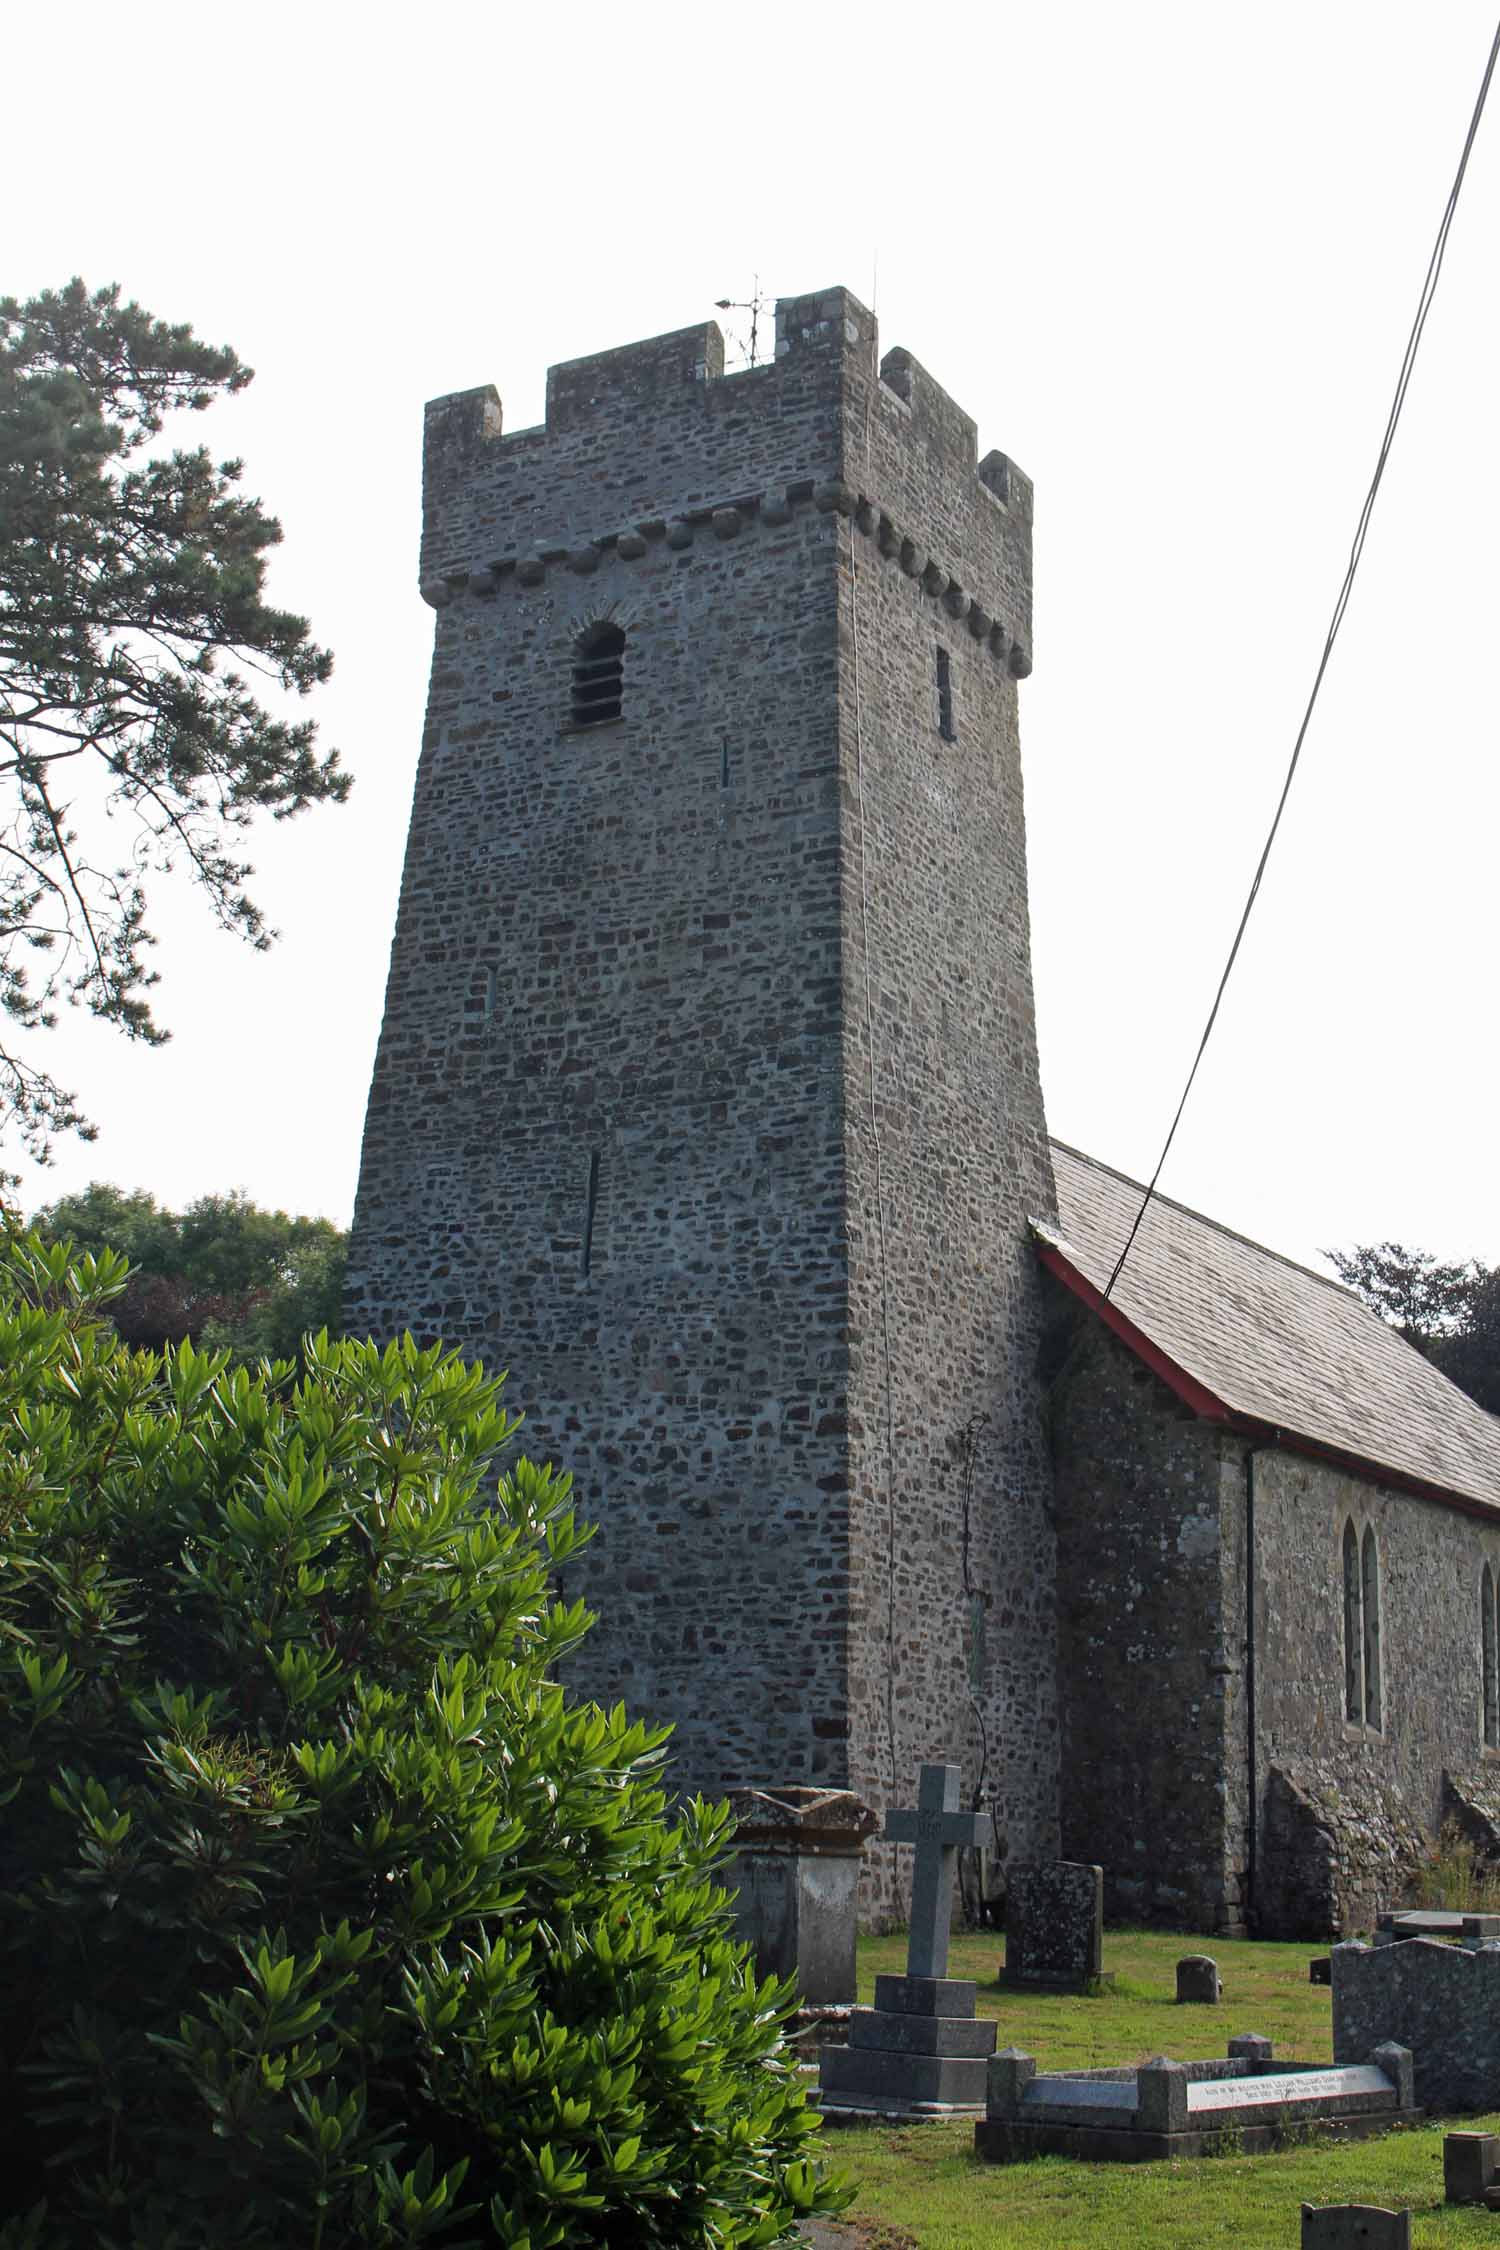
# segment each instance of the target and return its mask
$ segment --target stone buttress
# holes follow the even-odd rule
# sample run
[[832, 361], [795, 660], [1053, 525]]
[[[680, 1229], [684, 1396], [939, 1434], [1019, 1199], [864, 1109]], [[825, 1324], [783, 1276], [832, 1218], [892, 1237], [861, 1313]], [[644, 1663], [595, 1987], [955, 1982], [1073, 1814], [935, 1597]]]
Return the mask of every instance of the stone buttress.
[[[879, 1809], [908, 1795], [921, 1762], [954, 1760], [994, 1806], [1003, 1851], [1028, 1859], [1057, 1848], [1054, 1569], [1036, 1362], [1040, 1299], [1025, 1222], [1055, 1208], [1034, 1045], [1017, 700], [1030, 660], [1030, 486], [904, 351], [879, 360], [874, 317], [844, 290], [780, 303], [775, 362], [727, 376], [711, 323], [551, 369], [544, 426], [505, 435], [493, 390], [441, 398], [427, 409], [422, 587], [437, 616], [431, 690], [350, 1248], [349, 1324], [382, 1336], [408, 1328], [508, 1370], [526, 1451], [569, 1467], [596, 1539], [566, 1578], [600, 1616], [575, 1672], [581, 1689], [675, 1724], [675, 1785], [849, 1786]], [[893, 1904], [888, 1849], [871, 1853], [867, 1910]]]

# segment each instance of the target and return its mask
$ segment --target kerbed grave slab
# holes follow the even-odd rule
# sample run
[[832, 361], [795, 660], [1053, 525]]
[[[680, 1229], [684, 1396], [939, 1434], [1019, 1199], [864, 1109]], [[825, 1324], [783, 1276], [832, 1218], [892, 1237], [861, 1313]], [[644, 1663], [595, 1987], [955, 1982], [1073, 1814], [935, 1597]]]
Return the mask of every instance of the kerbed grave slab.
[[1412, 2098], [1412, 2058], [1405, 2049], [1383, 2044], [1364, 2063], [1340, 2068], [1274, 2065], [1270, 2043], [1254, 2034], [1231, 2041], [1228, 2056], [1182, 2064], [1161, 2055], [1142, 2065], [1083, 2072], [1039, 2074], [1034, 2058], [1014, 2048], [997, 2054], [989, 2065], [986, 2116], [975, 2128], [976, 2155], [991, 2161], [1019, 2161], [1050, 2152], [1095, 2160], [1138, 2161], [1266, 2149], [1311, 2132], [1349, 2140], [1421, 2118]]
[[1500, 1915], [1462, 1912], [1430, 1908], [1385, 1911], [1379, 1914], [1373, 1942], [1378, 1947], [1423, 1937], [1449, 1941], [1470, 1947], [1485, 1941], [1500, 1940]]

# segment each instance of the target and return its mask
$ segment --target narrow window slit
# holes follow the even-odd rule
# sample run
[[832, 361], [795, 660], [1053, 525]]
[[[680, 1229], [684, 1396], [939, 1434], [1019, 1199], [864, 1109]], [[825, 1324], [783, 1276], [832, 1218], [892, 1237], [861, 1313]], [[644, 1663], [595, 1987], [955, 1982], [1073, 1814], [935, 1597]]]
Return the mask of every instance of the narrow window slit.
[[591, 1270], [592, 1244], [597, 1203], [600, 1165], [599, 1153], [595, 1151], [590, 1154], [585, 1214], [581, 1254], [581, 1274], [587, 1279]]
[[939, 644], [936, 650], [936, 673], [939, 733], [945, 741], [953, 741], [957, 739], [949, 652]]
[[730, 785], [730, 755], [727, 737], [722, 740], [721, 757], [721, 770], [720, 781], [722, 789], [728, 789]]

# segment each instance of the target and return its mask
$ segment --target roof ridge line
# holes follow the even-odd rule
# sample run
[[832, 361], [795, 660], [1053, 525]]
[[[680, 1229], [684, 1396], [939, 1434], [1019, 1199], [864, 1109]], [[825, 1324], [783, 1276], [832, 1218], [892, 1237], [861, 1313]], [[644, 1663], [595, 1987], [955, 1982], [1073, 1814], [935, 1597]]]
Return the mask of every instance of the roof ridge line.
[[[1158, 1190], [1151, 1194], [1151, 1202], [1162, 1202], [1220, 1234], [1280, 1263], [1326, 1287], [1394, 1333], [1401, 1333], [1385, 1322], [1346, 1284], [1263, 1242], [1227, 1225], [1204, 1212]], [[1142, 1196], [1147, 1192], [1145, 1184], [1100, 1159], [1049, 1134], [1049, 1145], [1112, 1177]]]

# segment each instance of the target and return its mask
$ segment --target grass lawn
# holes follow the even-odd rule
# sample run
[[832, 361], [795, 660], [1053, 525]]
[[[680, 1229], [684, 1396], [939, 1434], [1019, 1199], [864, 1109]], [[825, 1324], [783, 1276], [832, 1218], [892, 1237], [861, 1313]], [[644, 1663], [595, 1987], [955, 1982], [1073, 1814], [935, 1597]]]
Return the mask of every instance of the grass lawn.
[[[1412, 2209], [1414, 2246], [1500, 2241], [1500, 2217], [1442, 2204], [1441, 2124], [1348, 2145], [1310, 2143], [1277, 2154], [1131, 2165], [1086, 2164], [1053, 2157], [1013, 2166], [976, 2163], [969, 2120], [829, 2130], [823, 2152], [858, 2185], [857, 2203], [827, 2238], [879, 2250], [989, 2250], [995, 2245], [1037, 2250], [1190, 2250], [1216, 2244], [1294, 2250], [1300, 2238], [1300, 2204], [1357, 2201]], [[1231, 2034], [1256, 2031], [1273, 2039], [1278, 2059], [1327, 2063], [1333, 2059], [1329, 1991], [1306, 1981], [1314, 1946], [1197, 1939], [1155, 1932], [1112, 1931], [1106, 1934], [1105, 1967], [1116, 1971], [1117, 1990], [1094, 1999], [1021, 1995], [995, 1985], [1002, 1938], [955, 1936], [949, 1974], [979, 1980], [978, 2012], [1000, 2023], [999, 2043], [1031, 2051], [1043, 2069], [1121, 2065], [1160, 2052], [1182, 2060], [1223, 2054]], [[1200, 1949], [1218, 1959], [1226, 1993], [1219, 2008], [1176, 2006], [1175, 1960]], [[875, 1973], [904, 1969], [904, 1938], [861, 1940], [858, 1997], [870, 2002]], [[1500, 2119], [1464, 2119], [1462, 2125], [1500, 2131]]]

